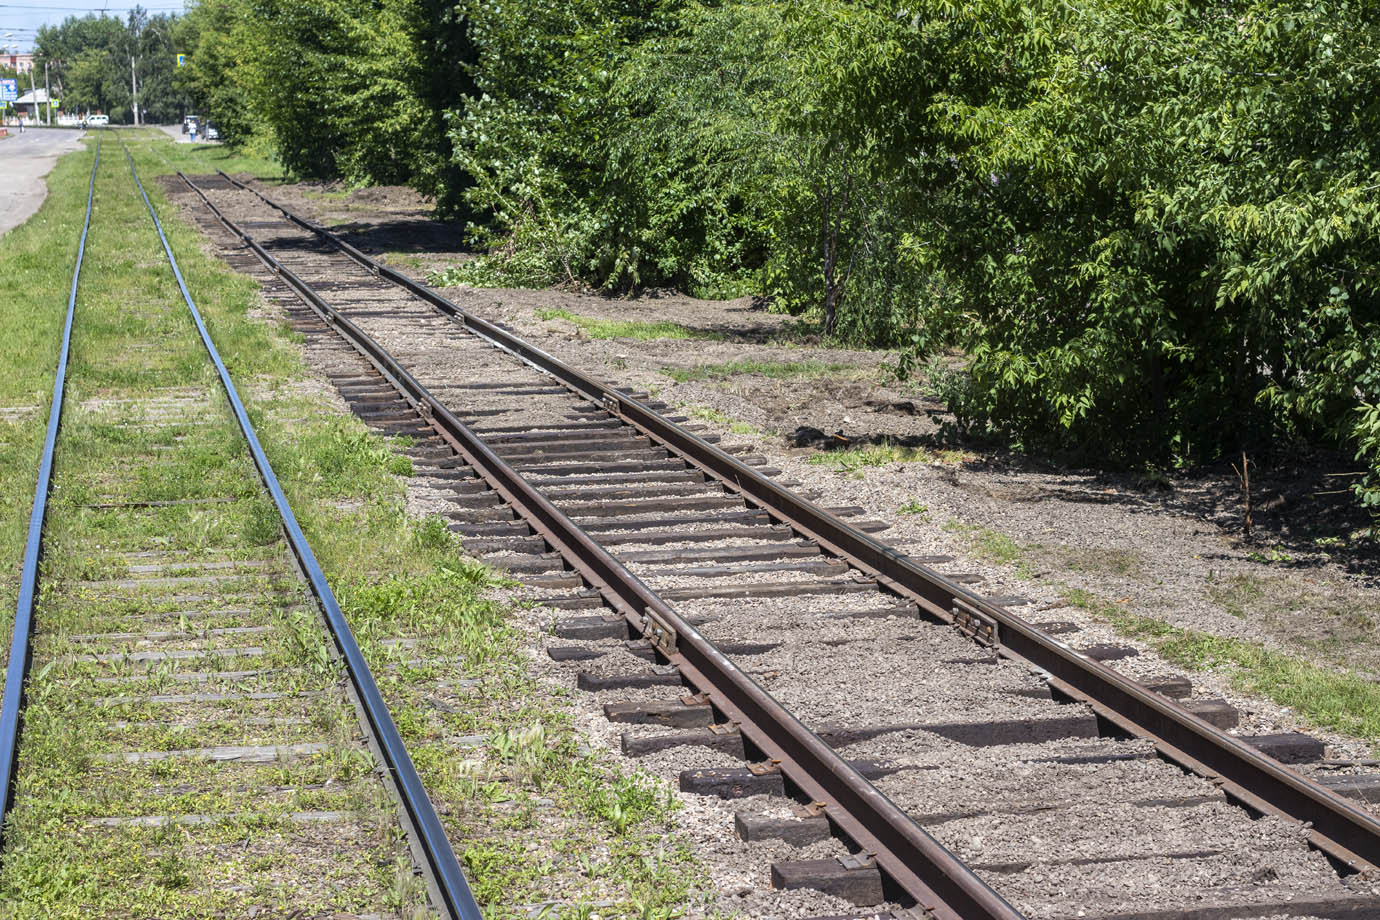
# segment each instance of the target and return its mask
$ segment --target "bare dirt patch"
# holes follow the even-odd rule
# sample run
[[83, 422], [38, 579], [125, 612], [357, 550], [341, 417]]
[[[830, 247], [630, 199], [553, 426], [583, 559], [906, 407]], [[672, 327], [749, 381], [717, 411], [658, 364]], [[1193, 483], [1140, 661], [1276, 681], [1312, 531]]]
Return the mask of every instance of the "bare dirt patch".
[[[462, 224], [435, 220], [433, 202], [410, 188], [401, 186], [381, 186], [353, 189], [340, 181], [308, 182], [259, 185], [276, 201], [296, 213], [306, 215], [340, 234], [354, 246], [372, 255], [389, 254], [391, 262], [401, 268], [422, 273], [451, 264], [468, 255]], [[242, 174], [235, 178], [249, 182], [252, 177]]]

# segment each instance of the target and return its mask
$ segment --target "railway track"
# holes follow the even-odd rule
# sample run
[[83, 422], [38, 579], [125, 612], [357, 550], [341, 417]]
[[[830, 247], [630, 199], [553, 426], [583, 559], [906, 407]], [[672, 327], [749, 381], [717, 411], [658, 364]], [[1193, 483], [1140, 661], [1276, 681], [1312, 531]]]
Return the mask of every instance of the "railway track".
[[938, 570], [949, 560], [910, 558], [871, 537], [854, 509], [821, 509], [777, 481], [759, 458], [728, 453], [644, 396], [608, 388], [371, 259], [223, 173], [172, 186], [232, 266], [255, 275], [286, 311], [347, 404], [380, 431], [410, 435], [425, 497], [481, 559], [515, 574], [554, 614], [550, 656], [622, 726], [622, 750], [676, 776], [683, 791], [738, 803], [736, 832], [773, 856], [743, 908], [749, 915], [1196, 920], [1377, 917], [1380, 823], [1338, 792], [1363, 793], [1376, 783], [1363, 775], [1330, 785], [1280, 761], [1316, 758], [1322, 746], [1303, 736], [1239, 737], [1228, 732], [1236, 714], [1221, 701], [1197, 699], [1185, 681], [1139, 684], [1104, 663], [1116, 650], [1079, 650]]
[[[0, 769], [6, 793], [2, 863], [18, 896], [6, 905], [6, 916], [182, 916], [481, 917], [464, 876], [351, 630], [301, 529], [192, 297], [127, 150], [128, 169], [101, 158], [102, 131], [97, 138], [24, 562], [0, 725]], [[112, 287], [105, 273], [119, 257], [116, 236], [140, 239], [141, 280], [132, 288]], [[98, 261], [83, 271], [89, 244]]]

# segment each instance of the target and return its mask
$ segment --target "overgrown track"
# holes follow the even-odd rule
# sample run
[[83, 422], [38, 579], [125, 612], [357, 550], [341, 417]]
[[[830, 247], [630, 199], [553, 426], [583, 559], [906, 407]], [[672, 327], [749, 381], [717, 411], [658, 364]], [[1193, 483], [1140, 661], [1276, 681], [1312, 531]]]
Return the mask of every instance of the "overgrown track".
[[[30, 873], [24, 896], [10, 906], [25, 915], [55, 910], [93, 915], [249, 915], [266, 910], [306, 916], [412, 916], [417, 909], [477, 920], [481, 915], [357, 643], [288, 502], [185, 281], [128, 151], [126, 184], [109, 200], [97, 193], [102, 131], [98, 139], [30, 530], [6, 685], [0, 751], [6, 773], [5, 870]], [[80, 294], [118, 282], [81, 269], [88, 233], [107, 259], [119, 252], [112, 223], [92, 229], [91, 212], [117, 213], [142, 198], [150, 223], [119, 231], [161, 245], [165, 265], [155, 281], [138, 280], [113, 303]], [[86, 397], [67, 406], [68, 356], [73, 340], [83, 357], [70, 387]], [[410, 894], [414, 871], [425, 879], [426, 895]], [[169, 268], [186, 308], [170, 295]]]
[[848, 840], [850, 853], [774, 864], [774, 886], [823, 890], [858, 905], [917, 906], [935, 917], [1016, 917], [1098, 917], [1137, 918], [1380, 917], [1380, 900], [1366, 879], [1380, 861], [1380, 826], [1370, 815], [1265, 752], [1304, 758], [1319, 746], [1304, 738], [1240, 738], [1226, 732], [1236, 714], [1218, 700], [1192, 700], [1180, 681], [1145, 687], [1100, 662], [1108, 650], [1077, 650], [932, 568], [946, 559], [910, 559], [840, 520], [851, 509], [824, 510], [659, 411], [662, 406], [604, 386], [390, 270], [224, 175], [186, 183], [242, 247], [226, 242], [228, 260], [298, 298], [290, 312], [357, 413], [383, 430], [413, 434], [439, 501], [472, 551], [522, 577], [557, 611], [609, 606], [615, 615], [572, 617], [558, 623], [552, 657], [579, 663], [582, 688], [623, 697], [604, 707], [609, 718], [631, 724], [622, 745], [631, 756], [680, 752], [682, 790], [726, 797], [788, 792], [805, 805], [792, 816], [758, 809], [738, 815], [739, 834], [800, 844], [809, 856], [830, 852], [829, 834]]

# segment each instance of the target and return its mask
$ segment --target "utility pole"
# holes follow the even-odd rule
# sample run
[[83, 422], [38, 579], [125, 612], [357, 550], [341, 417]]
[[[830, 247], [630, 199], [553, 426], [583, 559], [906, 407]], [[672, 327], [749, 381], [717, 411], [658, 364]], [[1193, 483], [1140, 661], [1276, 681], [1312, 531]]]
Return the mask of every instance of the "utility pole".
[[35, 124], [37, 124], [38, 112], [38, 105], [37, 101], [35, 77], [33, 68], [31, 63], [29, 71], [31, 80], [31, 94], [34, 99], [34, 106]]
[[52, 121], [53, 115], [52, 110], [50, 80], [49, 69], [49, 61], [45, 60], [45, 106], [47, 114], [45, 121], [48, 126], [52, 126]]
[[135, 64], [136, 58], [131, 56], [130, 60], [131, 64], [131, 76], [134, 122], [135, 127], [140, 124], [137, 79], [135, 69]]

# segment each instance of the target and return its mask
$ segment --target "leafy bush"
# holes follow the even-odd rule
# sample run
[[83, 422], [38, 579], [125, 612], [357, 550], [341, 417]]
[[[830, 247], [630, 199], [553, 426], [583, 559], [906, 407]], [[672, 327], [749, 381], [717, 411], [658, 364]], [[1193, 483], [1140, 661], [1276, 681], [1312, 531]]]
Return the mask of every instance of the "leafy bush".
[[1134, 465], [1199, 462], [1286, 436], [1331, 440], [1377, 471], [1358, 487], [1363, 502], [1380, 511], [1380, 208], [1373, 140], [1380, 132], [1380, 22], [1370, 5], [1330, 0], [1170, 0], [918, 0], [767, 2], [760, 0], [468, 0], [451, 7], [434, 0], [328, 0], [310, 8], [274, 0], [202, 0], [218, 28], [200, 32], [197, 90], [270, 125], [285, 162], [304, 175], [343, 174], [354, 181], [409, 181], [440, 196], [446, 214], [467, 208], [471, 235], [488, 254], [446, 274], [473, 284], [542, 285], [575, 281], [615, 292], [670, 285], [701, 295], [764, 294], [780, 309], [809, 315], [834, 339], [898, 348], [902, 373], [955, 345], [968, 357], [962, 376], [947, 379], [959, 425], [1035, 449], [1072, 451]]

